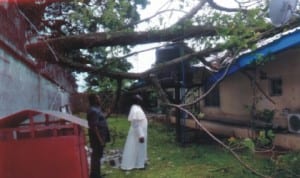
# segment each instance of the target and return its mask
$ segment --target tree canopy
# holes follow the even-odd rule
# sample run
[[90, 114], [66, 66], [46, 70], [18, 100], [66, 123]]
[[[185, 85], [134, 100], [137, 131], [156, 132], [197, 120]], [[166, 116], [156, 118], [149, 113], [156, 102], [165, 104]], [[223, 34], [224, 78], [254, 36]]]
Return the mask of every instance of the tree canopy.
[[[61, 1], [50, 3], [45, 6], [44, 14], [35, 33], [43, 34], [43, 39], [26, 45], [27, 50], [34, 56], [40, 59], [45, 59], [50, 62], [57, 63], [74, 71], [81, 72], [86, 72], [90, 74], [88, 78], [90, 84], [100, 83], [99, 81], [131, 79], [145, 79], [166, 67], [177, 64], [182, 61], [191, 59], [190, 56], [196, 56], [198, 61], [207, 66], [213, 68], [210, 62], [206, 60], [207, 56], [223, 51], [227, 51], [226, 55], [216, 60], [222, 65], [214, 69], [219, 70], [228, 64], [222, 62], [226, 58], [234, 58], [239, 52], [249, 49], [254, 49], [259, 41], [280, 32], [294, 27], [298, 22], [291, 23], [284, 27], [276, 28], [270, 25], [267, 15], [267, 1], [261, 0], [246, 1], [235, 0], [234, 7], [226, 7], [218, 1], [212, 0], [177, 0], [167, 1], [142, 20], [140, 14], [152, 2], [148, 0], [75, 0], [71, 1]], [[178, 59], [167, 62], [161, 65], [157, 65], [147, 71], [139, 73], [132, 73], [128, 72], [132, 65], [126, 59], [139, 52], [131, 51], [133, 47], [140, 44], [154, 43], [159, 41], [162, 46], [171, 43], [184, 42], [195, 51]], [[172, 16], [179, 17], [173, 24], [167, 23]], [[138, 28], [141, 23], [148, 28], [142, 29]]]

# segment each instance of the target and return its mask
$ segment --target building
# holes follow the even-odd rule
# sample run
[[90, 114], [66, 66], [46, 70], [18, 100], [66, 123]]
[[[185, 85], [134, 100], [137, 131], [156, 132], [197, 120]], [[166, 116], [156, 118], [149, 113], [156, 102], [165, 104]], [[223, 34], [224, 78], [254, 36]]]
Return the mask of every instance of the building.
[[[268, 44], [259, 48], [256, 50], [241, 56], [236, 61], [229, 69], [225, 79], [219, 84], [209, 97], [201, 103], [201, 111], [211, 118], [217, 119], [219, 118], [233, 120], [246, 121], [251, 119], [251, 115], [249, 109], [254, 103], [257, 111], [261, 111], [266, 109], [275, 111], [273, 123], [275, 127], [287, 128], [287, 113], [300, 113], [300, 97], [299, 93], [300, 89], [300, 83], [297, 79], [300, 73], [299, 69], [300, 65], [299, 57], [300, 49], [298, 46], [300, 42], [299, 37], [300, 31], [296, 30], [275, 40]], [[208, 83], [211, 84], [220, 79], [225, 74], [224, 70], [215, 74], [208, 79]]]
[[[300, 126], [300, 118], [298, 114], [300, 113], [300, 89], [299, 74], [300, 62], [299, 58], [300, 54], [300, 30], [298, 29], [288, 33], [280, 35], [278, 38], [267, 44], [262, 46], [255, 50], [244, 54], [237, 58], [226, 73], [226, 69], [220, 71], [209, 77], [204, 87], [200, 88], [200, 93], [204, 94], [206, 90], [217, 81], [225, 77], [205, 99], [200, 102], [200, 108], [204, 121], [203, 121], [212, 132], [230, 136], [234, 136], [243, 138], [248, 137], [256, 137], [259, 130], [268, 129], [273, 130], [275, 134], [274, 144], [286, 148], [300, 150], [299, 138]], [[269, 120], [263, 119], [262, 114], [269, 114]]]
[[[190, 107], [189, 109], [206, 128], [213, 134], [241, 138], [254, 138], [258, 137], [261, 131], [273, 130], [275, 136], [273, 142], [275, 146], [291, 149], [300, 150], [300, 138], [298, 134], [300, 131], [300, 83], [298, 79], [300, 64], [299, 56], [300, 52], [300, 30], [298, 29], [279, 35], [264, 45], [262, 45], [255, 50], [240, 55], [232, 64], [228, 69], [224, 69], [216, 73], [208, 72], [204, 72], [204, 68], [199, 68], [198, 72], [193, 72], [193, 83], [188, 91], [193, 91], [192, 95], [188, 93], [181, 98], [181, 102], [188, 103], [204, 95], [217, 81], [222, 80], [204, 99]], [[188, 136], [185, 127], [199, 129], [197, 121], [175, 113], [171, 118], [171, 122], [176, 123], [178, 140], [185, 142]], [[174, 95], [174, 90], [171, 95]]]
[[26, 44], [31, 41], [40, 38], [36, 31], [36, 25], [41, 19], [45, 4], [31, 3], [19, 3], [19, 1], [2, 1], [0, 4], [0, 19], [2, 27], [0, 30], [0, 79], [1, 83], [0, 88], [0, 117], [17, 111], [26, 108], [58, 110], [63, 107], [69, 104], [69, 100], [70, 94], [76, 90], [75, 80], [69, 72], [55, 64], [51, 64], [42, 59], [33, 58], [26, 50]]

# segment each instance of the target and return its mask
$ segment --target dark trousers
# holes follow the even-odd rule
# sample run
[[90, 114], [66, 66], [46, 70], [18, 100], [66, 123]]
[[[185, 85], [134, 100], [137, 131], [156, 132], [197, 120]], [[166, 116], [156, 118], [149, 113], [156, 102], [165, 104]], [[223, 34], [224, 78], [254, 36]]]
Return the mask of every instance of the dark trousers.
[[104, 147], [100, 145], [100, 143], [96, 141], [92, 141], [91, 144], [92, 151], [91, 158], [91, 165], [90, 174], [90, 178], [101, 178], [101, 161], [100, 161], [103, 155], [103, 153]]

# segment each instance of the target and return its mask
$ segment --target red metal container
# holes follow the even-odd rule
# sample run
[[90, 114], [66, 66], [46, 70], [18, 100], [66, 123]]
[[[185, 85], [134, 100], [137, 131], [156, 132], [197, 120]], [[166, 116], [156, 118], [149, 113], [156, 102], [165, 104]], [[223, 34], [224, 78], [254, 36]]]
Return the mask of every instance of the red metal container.
[[0, 178], [88, 178], [88, 170], [87, 157], [85, 149], [85, 139], [82, 127], [88, 127], [87, 121], [69, 114], [53, 111], [29, 110], [24, 110], [0, 119]]

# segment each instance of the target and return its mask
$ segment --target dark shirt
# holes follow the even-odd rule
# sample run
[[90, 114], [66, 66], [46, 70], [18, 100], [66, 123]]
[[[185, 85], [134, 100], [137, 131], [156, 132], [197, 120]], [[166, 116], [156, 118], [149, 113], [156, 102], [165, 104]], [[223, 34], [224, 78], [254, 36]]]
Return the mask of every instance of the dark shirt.
[[93, 142], [98, 141], [96, 134], [93, 129], [96, 128], [97, 128], [101, 136], [104, 140], [105, 142], [109, 142], [110, 138], [109, 134], [108, 125], [103, 113], [99, 107], [98, 107], [93, 106], [88, 109], [87, 116], [88, 124], [90, 129], [89, 130], [89, 135], [92, 143]]

